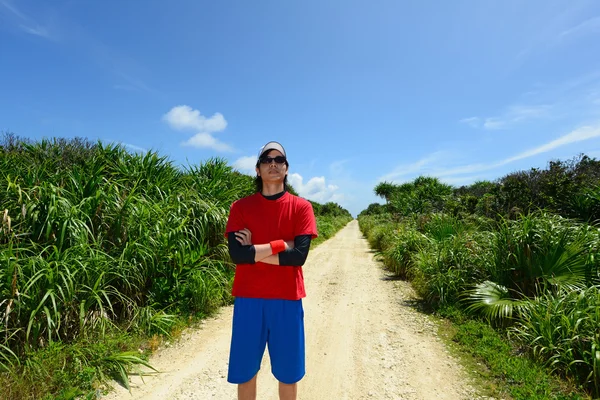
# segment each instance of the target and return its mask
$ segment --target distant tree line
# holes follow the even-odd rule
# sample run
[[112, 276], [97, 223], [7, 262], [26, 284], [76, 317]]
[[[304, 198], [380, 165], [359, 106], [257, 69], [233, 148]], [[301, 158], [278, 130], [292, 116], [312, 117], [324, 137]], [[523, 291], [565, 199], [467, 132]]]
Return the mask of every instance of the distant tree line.
[[592, 222], [600, 220], [600, 161], [582, 154], [572, 159], [551, 161], [545, 169], [533, 168], [508, 174], [494, 181], [479, 181], [467, 186], [456, 187], [443, 183], [436, 177], [418, 177], [414, 181], [402, 184], [382, 182], [374, 188], [376, 194], [387, 201], [384, 205], [374, 203], [361, 212], [361, 215], [389, 213], [399, 216], [404, 216], [434, 212], [442, 212], [456, 216], [473, 214], [495, 219], [506, 217], [510, 218], [541, 209], [569, 218], [585, 222]]

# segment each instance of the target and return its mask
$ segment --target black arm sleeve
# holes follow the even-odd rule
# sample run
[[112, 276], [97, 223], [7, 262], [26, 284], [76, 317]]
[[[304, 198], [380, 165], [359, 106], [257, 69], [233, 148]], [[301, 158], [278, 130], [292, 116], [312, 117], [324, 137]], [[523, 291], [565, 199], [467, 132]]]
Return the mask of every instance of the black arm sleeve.
[[230, 256], [232, 260], [235, 264], [255, 264], [255, 259], [256, 251], [253, 245], [243, 245], [236, 240], [235, 232], [228, 232], [228, 248]]
[[279, 253], [279, 264], [282, 266], [302, 266], [305, 262], [309, 251], [312, 235], [299, 235], [294, 238], [294, 249], [289, 249]]

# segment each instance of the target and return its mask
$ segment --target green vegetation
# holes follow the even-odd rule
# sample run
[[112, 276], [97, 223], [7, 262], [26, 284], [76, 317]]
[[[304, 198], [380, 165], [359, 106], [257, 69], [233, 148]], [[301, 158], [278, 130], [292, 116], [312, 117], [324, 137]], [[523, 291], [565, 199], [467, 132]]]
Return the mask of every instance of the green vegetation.
[[[410, 280], [416, 291], [433, 311], [450, 318], [455, 324], [453, 339], [484, 361], [494, 377], [499, 379], [514, 398], [580, 398], [573, 387], [584, 389], [592, 396], [600, 397], [600, 275], [598, 213], [600, 205], [600, 162], [584, 156], [567, 162], [553, 161], [546, 170], [535, 169], [510, 174], [494, 182], [479, 182], [467, 187], [453, 188], [434, 178], [418, 178], [412, 182], [399, 185], [384, 182], [375, 187], [375, 193], [387, 200], [385, 205], [372, 204], [359, 215], [360, 227], [374, 249], [378, 250], [385, 267], [401, 278]], [[570, 386], [560, 382], [562, 378], [572, 382]]]
[[339, 205], [337, 203], [329, 202], [322, 205], [318, 203], [311, 201], [315, 215], [317, 219], [317, 229], [319, 233], [319, 237], [315, 239], [311, 242], [311, 248], [330, 238], [353, 219], [349, 211], [343, 208]]
[[548, 369], [528, 357], [516, 356], [515, 349], [518, 349], [518, 343], [505, 339], [505, 333], [500, 333], [495, 330], [486, 322], [469, 319], [457, 309], [450, 307], [438, 311], [439, 315], [449, 318], [453, 325], [446, 328], [442, 333], [445, 337], [454, 341], [458, 345], [459, 353], [463, 353], [477, 360], [483, 361], [485, 368], [479, 366], [480, 362], [473, 362], [469, 369], [477, 371], [482, 388], [492, 396], [503, 398], [507, 396], [517, 399], [568, 399], [575, 400], [587, 398], [582, 391], [574, 389], [572, 383], [557, 378], [550, 373]]
[[[128, 371], [147, 364], [148, 353], [165, 337], [175, 336], [187, 325], [231, 302], [230, 290], [234, 268], [229, 258], [223, 233], [232, 201], [254, 192], [253, 178], [234, 171], [223, 159], [211, 159], [199, 165], [181, 169], [157, 153], [131, 154], [121, 147], [77, 139], [57, 139], [31, 142], [6, 134], [0, 144], [0, 399], [73, 398], [77, 396], [92, 398], [109, 376], [128, 386]], [[315, 204], [322, 236], [328, 237], [348, 221], [347, 212], [336, 204]]]

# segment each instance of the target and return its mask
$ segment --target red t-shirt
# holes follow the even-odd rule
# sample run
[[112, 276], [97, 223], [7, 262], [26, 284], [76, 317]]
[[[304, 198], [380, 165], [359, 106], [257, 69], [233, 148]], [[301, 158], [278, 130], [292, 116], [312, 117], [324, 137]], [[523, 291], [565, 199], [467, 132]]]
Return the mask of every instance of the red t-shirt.
[[[246, 228], [251, 231], [253, 244], [265, 244], [275, 240], [293, 241], [296, 236], [310, 234], [313, 238], [317, 237], [316, 222], [311, 203], [304, 199], [286, 192], [283, 196], [275, 200], [269, 200], [259, 193], [240, 199], [232, 204], [225, 234]], [[253, 264], [237, 264], [232, 291], [233, 296], [242, 297], [297, 300], [306, 297], [302, 267], [274, 265], [260, 262]]]

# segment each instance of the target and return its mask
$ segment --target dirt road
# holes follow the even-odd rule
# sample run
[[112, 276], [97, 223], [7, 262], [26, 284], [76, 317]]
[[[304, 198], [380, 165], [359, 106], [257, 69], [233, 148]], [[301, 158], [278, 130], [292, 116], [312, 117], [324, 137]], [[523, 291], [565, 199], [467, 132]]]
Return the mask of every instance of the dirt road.
[[[307, 374], [299, 385], [299, 399], [308, 400], [409, 399], [473, 399], [478, 397], [470, 386], [463, 370], [449, 354], [437, 337], [435, 324], [406, 304], [413, 298], [409, 285], [404, 282], [388, 280], [359, 230], [357, 221], [353, 221], [333, 238], [312, 250], [304, 268], [307, 297], [304, 301], [307, 351]], [[232, 307], [225, 307], [217, 317], [206, 321], [202, 328], [188, 332], [177, 343], [158, 351], [151, 359], [151, 364], [161, 371], [159, 375], [144, 378], [145, 383], [133, 377], [131, 395], [120, 386], [106, 399], [201, 399], [236, 400], [236, 387], [226, 382], [232, 311]], [[271, 374], [267, 351], [258, 378], [258, 400], [277, 400], [277, 383]]]

